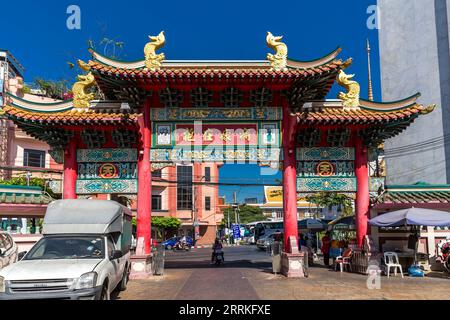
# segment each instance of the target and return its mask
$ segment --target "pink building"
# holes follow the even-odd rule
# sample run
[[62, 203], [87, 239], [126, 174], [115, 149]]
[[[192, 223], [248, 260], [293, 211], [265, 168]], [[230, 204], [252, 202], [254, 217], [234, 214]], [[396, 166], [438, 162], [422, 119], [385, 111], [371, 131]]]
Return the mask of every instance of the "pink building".
[[[7, 179], [12, 177], [29, 173], [29, 177], [37, 177], [59, 181], [62, 179], [62, 164], [56, 163], [50, 154], [50, 148], [48, 144], [32, 137], [21, 130], [9, 120], [2, 119], [2, 147], [3, 155], [1, 169], [1, 179]], [[23, 82], [22, 78], [17, 77], [6, 82], [6, 91], [18, 96], [28, 101], [27, 103], [32, 105], [35, 103], [48, 103], [55, 102], [56, 100], [44, 97], [28, 94], [22, 94]]]

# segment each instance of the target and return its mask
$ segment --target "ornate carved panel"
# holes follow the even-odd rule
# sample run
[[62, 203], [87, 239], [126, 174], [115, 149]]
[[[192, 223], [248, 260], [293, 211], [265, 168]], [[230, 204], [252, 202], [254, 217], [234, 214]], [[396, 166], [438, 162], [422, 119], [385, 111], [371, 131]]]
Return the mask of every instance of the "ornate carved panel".
[[319, 192], [326, 191], [349, 192], [356, 192], [357, 188], [356, 178], [297, 178], [297, 192]]

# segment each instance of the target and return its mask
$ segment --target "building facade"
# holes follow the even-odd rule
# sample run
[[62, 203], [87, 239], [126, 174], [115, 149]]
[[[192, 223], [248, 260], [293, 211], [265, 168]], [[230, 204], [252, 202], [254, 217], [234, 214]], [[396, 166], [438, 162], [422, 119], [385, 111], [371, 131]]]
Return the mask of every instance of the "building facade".
[[168, 167], [158, 170], [152, 172], [152, 217], [174, 217], [180, 219], [182, 225], [177, 235], [188, 235], [197, 240], [197, 243], [201, 245], [214, 243], [218, 228], [223, 219], [223, 214], [219, 208], [219, 171], [220, 165], [213, 163], [198, 163], [200, 164], [178, 165]]
[[[264, 186], [264, 199], [263, 203], [252, 203], [248, 205], [253, 206], [260, 208], [265, 216], [270, 220], [283, 220], [283, 190], [281, 186]], [[300, 220], [306, 218], [311, 218], [316, 215], [320, 215], [322, 211], [320, 208], [314, 208], [316, 207], [300, 197], [297, 202], [297, 219]]]
[[403, 97], [408, 96], [418, 91], [422, 94], [418, 101], [432, 101], [438, 105], [435, 111], [428, 117], [420, 117], [408, 130], [386, 141], [385, 150], [387, 173], [387, 184], [412, 184], [418, 181], [422, 181], [433, 184], [446, 184], [450, 182], [450, 51], [449, 43], [450, 22], [450, 6], [447, 0], [423, 0], [419, 1], [401, 0], [378, 0], [380, 20], [379, 38], [382, 92], [383, 100], [397, 100]]
[[[0, 110], [0, 179], [9, 179], [12, 177], [22, 176], [43, 178], [49, 181], [53, 181], [52, 187], [55, 187], [57, 192], [61, 185], [62, 175], [62, 165], [55, 162], [49, 153], [50, 147], [45, 141], [41, 141], [27, 134], [19, 128], [3, 114], [2, 115]], [[8, 51], [4, 50], [0, 50], [0, 106], [3, 106], [6, 101], [6, 92], [13, 94], [19, 98], [27, 101], [31, 106], [38, 104], [54, 103], [56, 100], [45, 97], [28, 94], [23, 93], [24, 82], [23, 84], [24, 69], [20, 62]]]

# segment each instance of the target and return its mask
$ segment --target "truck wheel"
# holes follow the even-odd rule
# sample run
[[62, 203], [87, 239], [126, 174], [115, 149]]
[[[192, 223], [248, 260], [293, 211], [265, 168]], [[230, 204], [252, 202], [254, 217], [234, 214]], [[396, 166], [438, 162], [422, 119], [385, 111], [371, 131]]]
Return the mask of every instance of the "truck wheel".
[[167, 250], [171, 250], [172, 248], [172, 246], [171, 245], [167, 245], [166, 248]]
[[102, 288], [100, 299], [101, 300], [110, 300], [110, 297], [107, 284], [105, 283]]
[[127, 285], [129, 278], [130, 271], [130, 267], [126, 266], [122, 279], [119, 286], [119, 290], [121, 291], [125, 291], [127, 289]]

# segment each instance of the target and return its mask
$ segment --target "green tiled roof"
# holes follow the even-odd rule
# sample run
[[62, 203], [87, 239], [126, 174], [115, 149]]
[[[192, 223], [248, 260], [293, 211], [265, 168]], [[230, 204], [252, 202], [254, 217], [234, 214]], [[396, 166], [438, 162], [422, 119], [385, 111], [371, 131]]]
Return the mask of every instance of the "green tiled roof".
[[44, 194], [39, 187], [16, 186], [6, 185], [0, 185], [0, 204], [46, 204], [50, 203], [53, 199], [51, 197]]
[[450, 203], [450, 185], [433, 185], [421, 182], [411, 185], [386, 186], [385, 191], [377, 197], [372, 200], [373, 204], [393, 203], [394, 204], [416, 204], [439, 203]]

